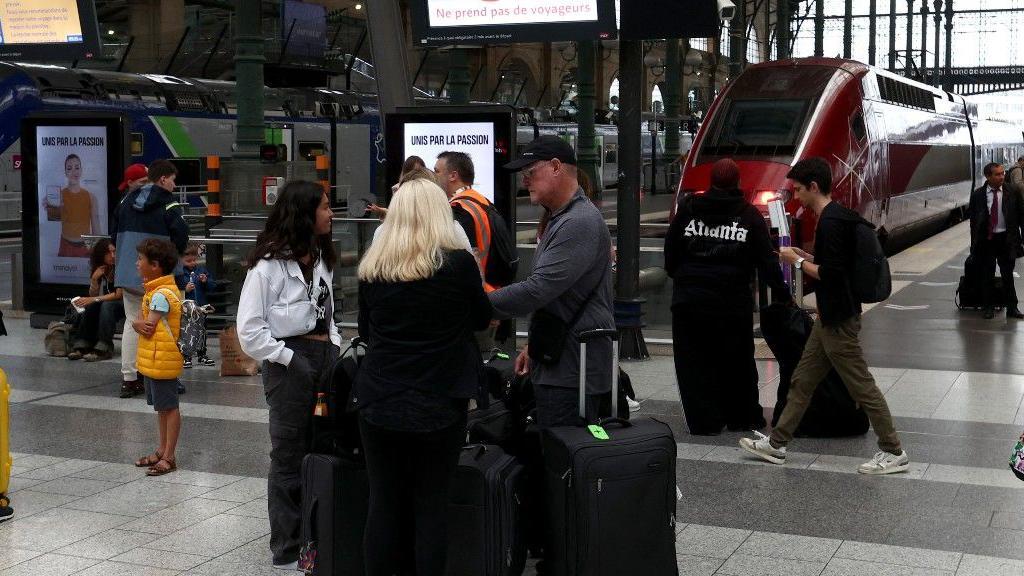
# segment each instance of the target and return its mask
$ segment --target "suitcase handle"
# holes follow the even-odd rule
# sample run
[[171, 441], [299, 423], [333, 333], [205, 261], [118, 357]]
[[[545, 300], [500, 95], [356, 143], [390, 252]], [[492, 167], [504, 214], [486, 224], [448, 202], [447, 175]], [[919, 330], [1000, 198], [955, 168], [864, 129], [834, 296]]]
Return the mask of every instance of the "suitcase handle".
[[611, 329], [594, 329], [585, 331], [578, 333], [577, 337], [581, 343], [588, 343], [593, 340], [604, 338], [608, 338], [614, 341], [618, 341], [618, 330], [613, 328]]
[[633, 423], [628, 420], [623, 419], [618, 417], [609, 417], [600, 420], [600, 426], [605, 427], [611, 424], [617, 424], [624, 428], [633, 426]]
[[577, 337], [580, 343], [579, 388], [579, 416], [586, 425], [586, 392], [587, 360], [587, 345], [589, 341], [601, 338], [609, 338], [612, 342], [612, 370], [611, 374], [612, 382], [611, 388], [612, 400], [612, 414], [618, 414], [618, 382], [619, 374], [618, 361], [619, 351], [618, 330], [614, 328], [588, 330], [578, 333]]
[[470, 445], [463, 446], [461, 450], [473, 450], [476, 452], [473, 456], [474, 460], [477, 460], [483, 456], [487, 451], [487, 446], [483, 444], [468, 444]]

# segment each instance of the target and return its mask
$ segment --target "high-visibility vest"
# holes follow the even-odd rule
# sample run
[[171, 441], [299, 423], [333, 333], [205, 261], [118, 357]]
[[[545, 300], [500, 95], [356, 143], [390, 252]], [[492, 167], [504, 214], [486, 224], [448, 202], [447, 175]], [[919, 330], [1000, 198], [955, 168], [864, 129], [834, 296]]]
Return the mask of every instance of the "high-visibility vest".
[[481, 276], [484, 280], [484, 287], [486, 292], [490, 292], [499, 288], [486, 283], [486, 269], [491, 243], [491, 229], [489, 216], [483, 207], [491, 203], [488, 199], [472, 188], [462, 190], [451, 198], [450, 203], [453, 207], [458, 206], [466, 211], [473, 218], [475, 239], [478, 252], [478, 260]]

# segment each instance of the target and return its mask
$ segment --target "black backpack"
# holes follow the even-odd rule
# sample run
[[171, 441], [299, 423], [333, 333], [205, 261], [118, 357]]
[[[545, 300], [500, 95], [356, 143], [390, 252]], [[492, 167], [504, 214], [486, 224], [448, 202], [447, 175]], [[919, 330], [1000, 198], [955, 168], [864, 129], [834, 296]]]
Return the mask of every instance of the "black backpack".
[[456, 199], [458, 201], [468, 201], [482, 208], [488, 219], [490, 232], [490, 244], [485, 272], [485, 280], [490, 284], [496, 286], [506, 286], [514, 282], [519, 261], [519, 257], [514, 236], [510, 231], [503, 217], [492, 203], [482, 203], [471, 197], [463, 196]]
[[860, 303], [875, 303], [883, 301], [891, 295], [892, 288], [889, 264], [873, 226], [865, 221], [859, 221], [854, 225], [855, 249], [854, 274], [850, 281], [853, 294]]

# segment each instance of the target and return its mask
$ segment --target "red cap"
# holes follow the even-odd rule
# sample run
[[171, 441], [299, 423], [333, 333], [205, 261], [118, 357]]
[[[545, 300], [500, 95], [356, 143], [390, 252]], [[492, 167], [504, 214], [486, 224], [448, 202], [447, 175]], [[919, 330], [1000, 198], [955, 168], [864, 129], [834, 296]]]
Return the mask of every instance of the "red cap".
[[738, 187], [740, 178], [740, 171], [738, 165], [730, 158], [721, 159], [714, 163], [711, 173], [711, 185], [716, 188], [722, 190], [731, 190]]
[[132, 181], [147, 177], [148, 173], [146, 165], [136, 163], [127, 167], [124, 173], [124, 179], [118, 188], [119, 191], [124, 192]]

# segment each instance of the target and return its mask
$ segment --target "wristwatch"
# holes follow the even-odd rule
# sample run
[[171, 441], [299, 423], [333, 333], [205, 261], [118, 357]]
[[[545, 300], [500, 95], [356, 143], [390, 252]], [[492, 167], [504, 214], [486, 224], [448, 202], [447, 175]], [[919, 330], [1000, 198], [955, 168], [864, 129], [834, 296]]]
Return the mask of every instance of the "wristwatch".
[[802, 270], [802, 263], [807, 259], [802, 257], [798, 258], [794, 264], [794, 268], [798, 270]]

